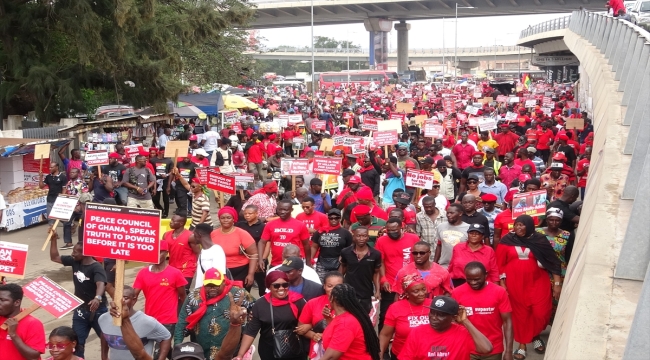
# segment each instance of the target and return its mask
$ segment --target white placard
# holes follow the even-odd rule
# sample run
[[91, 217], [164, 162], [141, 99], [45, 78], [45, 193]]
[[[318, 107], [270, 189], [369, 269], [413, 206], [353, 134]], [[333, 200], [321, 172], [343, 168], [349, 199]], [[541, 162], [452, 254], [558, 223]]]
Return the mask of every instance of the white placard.
[[59, 195], [55, 201], [49, 214], [47, 218], [54, 219], [58, 219], [64, 221], [69, 221], [73, 213], [78, 201], [78, 197], [72, 196], [63, 195]]
[[487, 117], [483, 117], [478, 119], [478, 124], [482, 132], [483, 131], [493, 130], [497, 128], [497, 123], [496, 119]]
[[513, 121], [517, 119], [517, 114], [513, 112], [507, 112], [505, 118], [505, 120], [509, 121]]
[[509, 99], [508, 97], [508, 102], [511, 103], [518, 103], [520, 101], [519, 97], [510, 97]]
[[535, 107], [537, 105], [537, 101], [536, 99], [532, 99], [530, 100], [526, 100], [525, 105], [525, 107], [529, 108], [530, 107]]

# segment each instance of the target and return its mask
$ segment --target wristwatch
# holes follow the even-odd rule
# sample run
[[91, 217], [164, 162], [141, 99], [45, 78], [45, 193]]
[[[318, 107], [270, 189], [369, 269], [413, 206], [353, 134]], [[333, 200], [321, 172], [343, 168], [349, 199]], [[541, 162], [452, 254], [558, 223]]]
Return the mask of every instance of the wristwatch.
[[95, 295], [95, 299], [96, 299], [101, 302], [102, 300], [102, 296], [97, 295], [96, 297]]
[[560, 286], [563, 284], [560, 282], [555, 282], [554, 285], [556, 286]]

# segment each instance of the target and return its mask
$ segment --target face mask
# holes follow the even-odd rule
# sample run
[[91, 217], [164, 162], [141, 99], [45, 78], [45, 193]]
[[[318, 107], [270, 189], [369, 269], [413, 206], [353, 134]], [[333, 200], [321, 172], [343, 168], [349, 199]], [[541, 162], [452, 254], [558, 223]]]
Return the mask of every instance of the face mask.
[[393, 240], [398, 240], [401, 236], [402, 235], [401, 231], [397, 231], [395, 232], [387, 232], [388, 237], [392, 239]]

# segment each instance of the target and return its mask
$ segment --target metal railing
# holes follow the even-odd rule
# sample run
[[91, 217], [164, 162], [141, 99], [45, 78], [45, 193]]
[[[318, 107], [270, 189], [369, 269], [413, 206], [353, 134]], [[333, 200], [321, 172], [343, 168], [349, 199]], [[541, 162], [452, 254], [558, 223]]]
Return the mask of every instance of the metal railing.
[[[527, 53], [531, 50], [525, 47], [515, 46], [487, 46], [483, 47], [461, 47], [457, 48], [457, 54], [485, 54], [504, 53], [515, 54], [519, 52]], [[314, 48], [314, 53], [325, 54], [369, 54], [369, 48]], [[421, 48], [409, 49], [409, 54], [427, 54], [436, 55], [449, 54], [453, 55], [455, 50], [454, 47], [448, 47], [444, 48]], [[263, 51], [259, 53], [311, 53], [311, 48], [305, 47], [279, 47]], [[388, 49], [389, 54], [397, 53], [397, 49]]]
[[556, 30], [565, 29], [569, 27], [572, 15], [554, 19], [532, 26], [530, 26], [526, 29], [521, 31], [520, 35], [520, 39], [523, 38], [540, 33]]

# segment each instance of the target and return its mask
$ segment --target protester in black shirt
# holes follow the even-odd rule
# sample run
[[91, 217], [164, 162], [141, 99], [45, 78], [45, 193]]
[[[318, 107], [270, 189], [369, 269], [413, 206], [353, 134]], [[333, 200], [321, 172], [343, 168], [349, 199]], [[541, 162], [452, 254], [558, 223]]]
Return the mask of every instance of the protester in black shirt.
[[[42, 189], [48, 186], [48, 192], [46, 200], [47, 206], [47, 213], [49, 217], [51, 210], [53, 205], [57, 198], [59, 194], [61, 194], [68, 181], [65, 173], [60, 172], [58, 163], [52, 162], [49, 169], [50, 173], [44, 179], [42, 170], [39, 173], [39, 188]], [[54, 224], [55, 220], [47, 220], [51, 227]]]
[[72, 327], [78, 337], [78, 344], [74, 354], [79, 357], [84, 357], [85, 344], [91, 329], [93, 328], [98, 337], [102, 337], [102, 333], [98, 323], [99, 316], [107, 311], [106, 302], [106, 298], [104, 292], [106, 280], [106, 274], [102, 265], [96, 261], [90, 256], [83, 256], [83, 243], [79, 242], [73, 247], [71, 256], [60, 256], [57, 247], [58, 234], [54, 233], [51, 239], [50, 250], [50, 255], [51, 261], [67, 266], [71, 266], [73, 274], [74, 294], [83, 301], [82, 305], [74, 310], [73, 317]]
[[[172, 160], [164, 157], [164, 147], [158, 150], [156, 158], [151, 158], [150, 161], [155, 170], [156, 182], [156, 191], [153, 197], [153, 203], [155, 208], [162, 211], [162, 218], [167, 218], [169, 213], [169, 195], [166, 190], [169, 180], [169, 175], [173, 166]], [[160, 199], [162, 195], [163, 205], [160, 205]]]
[[346, 229], [341, 227], [341, 210], [334, 208], [328, 211], [328, 218], [329, 224], [313, 234], [311, 240], [311, 253], [315, 255], [320, 247], [320, 251], [315, 269], [322, 283], [324, 279], [327, 272], [338, 270], [340, 265], [339, 259], [341, 250], [352, 245], [352, 234]]
[[570, 232], [575, 235], [576, 226], [579, 222], [580, 216], [571, 209], [570, 205], [576, 201], [579, 195], [579, 189], [574, 186], [567, 186], [560, 198], [551, 202], [547, 205], [547, 209], [554, 208], [560, 209], [563, 213], [562, 223], [560, 225], [560, 229]]
[[[260, 220], [258, 216], [258, 207], [255, 205], [248, 205], [243, 211], [243, 216], [244, 220], [238, 221], [235, 226], [244, 230], [250, 234], [257, 244], [260, 240], [266, 224]], [[266, 274], [263, 270], [258, 268], [254, 275], [255, 282], [257, 283], [260, 297], [264, 296], [266, 289], [264, 282]], [[265, 249], [263, 256], [265, 268], [268, 268], [268, 258], [270, 251], [270, 247], [268, 247], [269, 251]]]
[[119, 162], [121, 155], [116, 152], [109, 154], [109, 165], [103, 166], [102, 169], [102, 173], [107, 175], [111, 177], [116, 200], [121, 205], [126, 206], [127, 202], [128, 190], [126, 187], [121, 186], [123, 179], [123, 174], [126, 169], [124, 165]]
[[474, 195], [470, 194], [466, 194], [461, 200], [461, 202], [464, 212], [461, 217], [462, 221], [468, 224], [478, 224], [483, 225], [484, 229], [489, 229], [489, 222], [486, 216], [481, 214], [476, 211], [476, 205], [477, 199]]
[[369, 239], [368, 228], [360, 226], [353, 231], [353, 245], [343, 249], [340, 256], [341, 263], [340, 271], [345, 277], [343, 282], [352, 286], [355, 290], [361, 304], [369, 314], [372, 306], [372, 297], [379, 299], [380, 286], [379, 284], [380, 278], [379, 274], [382, 260], [381, 253], [367, 244]]
[[[178, 174], [176, 175], [177, 179], [171, 179], [176, 181], [176, 186], [174, 187], [175, 197], [177, 208], [182, 209], [187, 209], [188, 213], [191, 213], [191, 202], [189, 198], [188, 190], [183, 187], [178, 177], [182, 177], [188, 182], [186, 183], [191, 183], [191, 179], [195, 178], [195, 170], [196, 166], [191, 160], [191, 154], [189, 154], [183, 158], [183, 161], [177, 163]], [[166, 191], [171, 193], [171, 182], [167, 187]]]

